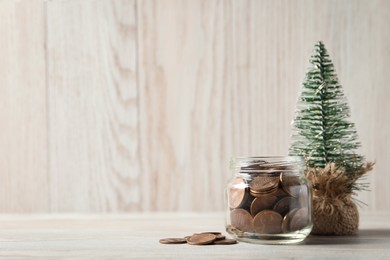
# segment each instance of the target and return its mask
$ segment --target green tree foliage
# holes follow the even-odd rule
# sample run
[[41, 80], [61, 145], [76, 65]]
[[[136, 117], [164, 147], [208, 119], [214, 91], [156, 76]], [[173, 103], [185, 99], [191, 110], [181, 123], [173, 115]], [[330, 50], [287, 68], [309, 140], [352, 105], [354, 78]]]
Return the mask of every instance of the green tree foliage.
[[314, 53], [311, 58], [310, 63], [312, 65], [306, 75], [303, 85], [303, 89], [299, 98], [293, 126], [292, 142], [289, 150], [291, 155], [303, 156], [306, 159], [308, 166], [324, 168], [327, 163], [333, 162], [337, 165], [345, 168], [347, 175], [353, 175], [364, 167], [364, 157], [356, 154], [356, 150], [360, 145], [354, 124], [348, 121], [349, 115], [349, 108], [341, 87], [339, 83], [332, 63], [323, 43], [319, 42], [315, 44]]

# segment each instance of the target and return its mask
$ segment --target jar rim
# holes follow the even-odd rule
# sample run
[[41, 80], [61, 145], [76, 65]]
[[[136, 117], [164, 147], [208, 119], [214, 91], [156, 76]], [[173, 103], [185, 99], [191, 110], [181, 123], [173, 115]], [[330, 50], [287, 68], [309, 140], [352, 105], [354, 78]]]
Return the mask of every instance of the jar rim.
[[244, 172], [258, 172], [269, 171], [269, 167], [287, 167], [291, 170], [300, 170], [304, 169], [306, 165], [303, 157], [299, 156], [257, 156], [243, 157], [232, 157], [230, 161], [230, 168], [233, 170], [243, 170], [242, 167], [247, 167]]

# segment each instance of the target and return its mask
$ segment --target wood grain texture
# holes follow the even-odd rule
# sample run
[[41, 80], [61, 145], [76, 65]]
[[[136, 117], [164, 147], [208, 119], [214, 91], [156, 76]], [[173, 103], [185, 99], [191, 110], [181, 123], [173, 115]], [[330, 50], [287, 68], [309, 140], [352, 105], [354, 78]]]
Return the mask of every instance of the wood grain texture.
[[159, 239], [167, 237], [182, 237], [196, 233], [207, 231], [217, 231], [226, 234], [224, 227], [223, 214], [219, 213], [195, 213], [160, 213], [138, 214], [104, 215], [52, 215], [24, 216], [6, 215], [0, 216], [0, 258], [7, 259], [152, 259], [260, 259], [275, 259], [339, 259], [390, 259], [390, 233], [389, 214], [383, 215], [363, 215], [361, 228], [358, 236], [310, 236], [302, 243], [298, 245], [268, 246], [248, 244], [241, 242], [234, 245], [194, 246], [182, 244], [178, 245], [165, 245], [158, 243]]
[[137, 103], [138, 91], [136, 86], [135, 19], [135, 0], [93, 1], [53, 1], [47, 3], [48, 85], [50, 114], [49, 134], [50, 146], [51, 210], [57, 212], [67, 211], [86, 212], [105, 212], [134, 210], [139, 208], [140, 192], [138, 162], [138, 134], [137, 130], [138, 116]]
[[214, 211], [224, 209], [223, 195], [225, 184], [230, 175], [228, 163], [231, 156], [282, 155], [287, 154], [291, 132], [291, 121], [314, 43], [321, 39], [328, 49], [351, 109], [351, 120], [355, 122], [362, 144], [361, 152], [369, 160], [376, 160], [375, 170], [368, 177], [372, 192], [360, 192], [358, 198], [369, 205], [360, 211], [378, 212], [390, 210], [390, 176], [386, 164], [390, 155], [390, 105], [388, 101], [390, 74], [386, 72], [390, 62], [390, 0], [295, 0], [242, 0], [163, 0], [32, 0], [26, 1], [0, 0], [0, 207], [1, 212], [117, 212], [140, 211]]
[[230, 156], [245, 155], [282, 155], [287, 154], [291, 132], [290, 124], [314, 43], [319, 40], [324, 41], [332, 58], [352, 111], [352, 121], [356, 123], [363, 145], [361, 151], [369, 160], [378, 160], [375, 170], [369, 178], [373, 192], [360, 194], [359, 198], [370, 205], [362, 211], [389, 210], [389, 202], [375, 199], [377, 197], [390, 197], [385, 186], [390, 180], [385, 168], [386, 160], [390, 153], [388, 142], [384, 135], [388, 132], [389, 110], [387, 103], [376, 104], [389, 94], [384, 82], [389, 80], [389, 74], [384, 71], [388, 64], [389, 30], [385, 28], [389, 20], [389, 3], [385, 1], [280, 1], [273, 1], [152, 1], [141, 1], [138, 8], [139, 22], [140, 119], [142, 152], [141, 160], [144, 173], [144, 195], [145, 209], [166, 210], [210, 210], [221, 209], [223, 204], [222, 195], [224, 183], [228, 175], [228, 160]]
[[231, 14], [230, 4], [223, 1], [138, 1], [140, 99], [141, 159], [143, 175], [143, 194], [144, 210], [214, 210], [223, 208], [223, 193], [226, 179], [229, 174], [227, 167], [229, 157], [235, 148], [234, 139], [239, 136], [234, 135], [232, 115], [237, 115], [238, 110], [233, 102], [236, 98], [233, 95], [232, 47]]
[[0, 123], [0, 212], [47, 212], [49, 208], [49, 202], [47, 160], [47, 123], [44, 42], [45, 38], [44, 25], [44, 14], [43, 1], [39, 0], [31, 1], [0, 1]]

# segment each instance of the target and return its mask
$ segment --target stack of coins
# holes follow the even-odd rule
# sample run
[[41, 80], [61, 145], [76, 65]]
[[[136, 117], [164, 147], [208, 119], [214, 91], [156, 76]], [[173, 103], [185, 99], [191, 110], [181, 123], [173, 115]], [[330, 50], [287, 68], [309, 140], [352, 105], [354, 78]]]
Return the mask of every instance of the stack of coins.
[[201, 233], [196, 233], [192, 235], [184, 237], [185, 238], [164, 238], [159, 240], [160, 243], [165, 244], [182, 244], [186, 243], [190, 245], [227, 245], [236, 244], [237, 242], [236, 240], [227, 238], [221, 233], [219, 232], [203, 232]]
[[242, 168], [242, 172], [249, 170], [254, 170], [247, 174], [236, 177], [228, 191], [228, 201], [230, 209], [230, 224], [227, 229], [229, 232], [234, 233], [246, 232], [260, 234], [278, 234], [298, 231], [309, 225], [310, 218], [308, 209], [309, 205], [309, 194], [307, 186], [303, 184], [297, 175], [282, 167], [274, 168], [268, 168], [260, 164], [259, 165]]

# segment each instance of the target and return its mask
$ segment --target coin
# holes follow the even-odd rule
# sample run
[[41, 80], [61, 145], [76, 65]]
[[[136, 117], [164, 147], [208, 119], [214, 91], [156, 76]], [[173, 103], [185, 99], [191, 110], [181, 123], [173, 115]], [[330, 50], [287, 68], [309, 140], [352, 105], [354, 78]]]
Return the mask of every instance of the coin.
[[283, 198], [276, 203], [273, 209], [279, 213], [283, 216], [285, 216], [290, 210], [298, 207], [298, 202], [296, 198], [290, 197], [287, 197]]
[[254, 194], [262, 193], [260, 194], [268, 193], [266, 194], [276, 191], [277, 188], [279, 184], [279, 176], [257, 176], [253, 178], [253, 179], [250, 183], [250, 192]]
[[205, 233], [201, 234], [195, 234], [188, 238], [187, 239], [187, 243], [191, 245], [203, 245], [212, 244], [215, 240], [216, 242], [216, 235], [208, 233]]
[[301, 185], [299, 177], [290, 173], [283, 172], [280, 176], [280, 180], [282, 188], [289, 194], [294, 197], [298, 197]]
[[235, 228], [243, 232], [253, 232], [253, 228], [252, 217], [249, 212], [243, 209], [235, 209], [230, 212], [231, 221], [231, 225]]
[[261, 211], [267, 209], [273, 209], [273, 207], [276, 201], [277, 201], [277, 197], [272, 195], [264, 195], [258, 197], [253, 200], [251, 206], [250, 211], [251, 209], [251, 215], [254, 216]]
[[274, 194], [278, 189], [277, 185], [276, 187], [273, 188], [268, 190], [258, 191], [250, 190], [250, 195], [252, 195], [254, 197], [261, 197], [259, 196]]
[[230, 208], [236, 208], [240, 206], [245, 201], [246, 189], [246, 184], [245, 180], [241, 177], [236, 177], [235, 180], [234, 180], [229, 192], [228, 200]]
[[281, 228], [282, 228], [282, 232], [285, 233], [291, 232], [290, 231], [290, 223], [293, 216], [296, 212], [299, 209], [295, 208], [291, 210], [284, 216]]
[[219, 245], [227, 245], [236, 244], [237, 242], [236, 240], [232, 239], [224, 239], [222, 240], [218, 240], [214, 241], [214, 243], [212, 244]]
[[280, 199], [281, 199], [287, 196], [291, 196], [290, 195], [286, 193], [283, 189], [279, 188], [278, 188], [276, 192], [273, 193], [273, 195], [279, 198]]
[[186, 239], [184, 238], [162, 238], [164, 239], [160, 239], [159, 242], [163, 244], [180, 244], [187, 243]]
[[245, 162], [246, 166], [241, 166], [241, 171], [247, 171], [260, 170], [264, 169], [264, 167], [267, 163], [266, 161], [262, 160], [252, 160], [246, 163]]
[[263, 210], [256, 215], [253, 220], [253, 224], [254, 226], [255, 232], [265, 234], [274, 234], [281, 233], [281, 230], [282, 216], [278, 213], [274, 211], [270, 210]]
[[[197, 234], [212, 234], [216, 236], [216, 240], [222, 240], [226, 238], [221, 232], [217, 232], [213, 231], [212, 232], [208, 232], [194, 233]], [[185, 238], [187, 238], [186, 236]]]
[[290, 222], [290, 229], [291, 231], [295, 231], [300, 230], [307, 226], [309, 222], [309, 213], [307, 208], [301, 208], [296, 212]]
[[217, 236], [222, 235], [222, 233], [221, 232], [213, 231], [209, 231], [207, 232], [195, 233], [198, 234], [213, 234]]

